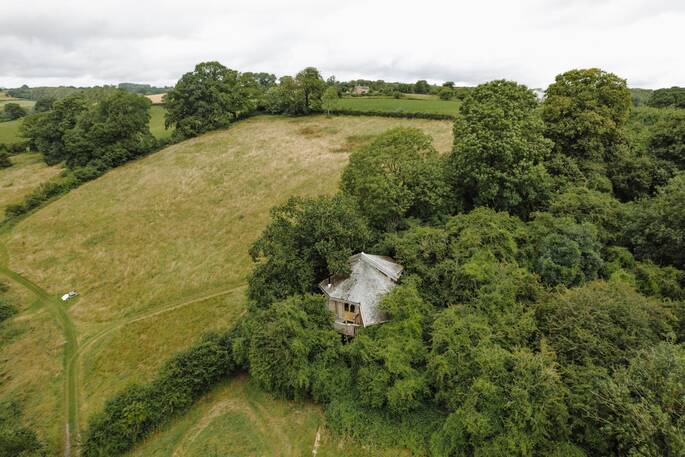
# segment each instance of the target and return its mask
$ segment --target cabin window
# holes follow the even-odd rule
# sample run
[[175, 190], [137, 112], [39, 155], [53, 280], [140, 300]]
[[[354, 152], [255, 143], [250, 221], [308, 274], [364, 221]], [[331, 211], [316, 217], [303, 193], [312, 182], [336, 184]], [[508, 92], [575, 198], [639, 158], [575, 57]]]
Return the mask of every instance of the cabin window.
[[350, 312], [355, 313], [356, 311], [356, 306], [354, 305], [350, 305]]
[[344, 303], [344, 308], [345, 312], [349, 312], [350, 308], [349, 310], [350, 306], [349, 303]]

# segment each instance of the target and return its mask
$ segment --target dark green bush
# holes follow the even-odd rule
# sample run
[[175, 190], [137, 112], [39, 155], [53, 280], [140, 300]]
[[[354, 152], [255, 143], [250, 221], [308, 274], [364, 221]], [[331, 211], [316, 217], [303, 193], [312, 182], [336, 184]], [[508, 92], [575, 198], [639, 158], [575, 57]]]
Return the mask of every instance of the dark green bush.
[[104, 410], [91, 418], [82, 445], [82, 452], [85, 457], [107, 457], [124, 453], [145, 437], [175, 416], [190, 407], [197, 398], [208, 391], [211, 387], [234, 372], [236, 367], [233, 359], [231, 347], [231, 332], [223, 334], [212, 333], [205, 335], [188, 349], [173, 356], [164, 366], [153, 381], [144, 385], [133, 385], [116, 395], [106, 403]]
[[0, 323], [1, 323], [8, 319], [17, 313], [17, 311], [15, 307], [9, 303], [5, 301], [0, 299]]

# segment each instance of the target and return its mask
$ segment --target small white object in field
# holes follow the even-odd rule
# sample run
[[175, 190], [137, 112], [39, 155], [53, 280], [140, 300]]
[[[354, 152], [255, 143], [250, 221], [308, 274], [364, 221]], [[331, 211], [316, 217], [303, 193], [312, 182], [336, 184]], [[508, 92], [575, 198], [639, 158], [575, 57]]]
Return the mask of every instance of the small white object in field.
[[71, 291], [66, 294], [65, 294], [61, 297], [62, 301], [66, 301], [71, 299], [79, 295], [76, 291]]

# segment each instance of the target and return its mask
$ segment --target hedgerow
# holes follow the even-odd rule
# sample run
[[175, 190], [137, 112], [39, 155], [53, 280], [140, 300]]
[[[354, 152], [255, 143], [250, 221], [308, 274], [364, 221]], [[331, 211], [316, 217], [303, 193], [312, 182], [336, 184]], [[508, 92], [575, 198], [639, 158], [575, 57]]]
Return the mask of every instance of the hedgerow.
[[102, 411], [90, 419], [81, 450], [84, 457], [107, 457], [120, 454], [130, 449], [138, 442], [188, 408], [198, 398], [219, 382], [234, 372], [236, 367], [233, 359], [231, 346], [232, 332], [210, 333], [205, 335], [188, 349], [178, 353], [169, 360], [151, 382], [140, 385], [132, 385], [109, 400]]

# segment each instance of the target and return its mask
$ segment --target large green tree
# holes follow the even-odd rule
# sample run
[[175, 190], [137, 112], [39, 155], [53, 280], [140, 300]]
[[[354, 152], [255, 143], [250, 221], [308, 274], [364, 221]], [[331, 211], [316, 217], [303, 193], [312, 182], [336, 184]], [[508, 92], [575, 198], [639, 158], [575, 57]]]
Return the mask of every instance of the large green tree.
[[9, 121], [18, 119], [27, 115], [28, 114], [27, 110], [17, 103], [12, 102], [4, 104], [2, 118], [3, 116], [3, 120]]
[[319, 110], [321, 106], [321, 97], [325, 89], [326, 85], [318, 69], [314, 67], [307, 67], [301, 71], [295, 76], [295, 80], [302, 92], [304, 109], [306, 114], [311, 111]]
[[603, 71], [597, 68], [572, 70], [556, 76], [555, 81], [547, 88], [543, 104], [542, 117], [545, 123], [545, 135], [554, 142], [557, 151], [575, 158], [583, 160], [604, 161], [614, 153], [617, 145], [623, 142], [621, 129], [627, 122], [631, 104], [631, 97], [625, 81], [614, 74]]
[[93, 106], [80, 117], [74, 128], [65, 132], [64, 137], [66, 160], [67, 165], [73, 168], [91, 165], [101, 169], [113, 168], [150, 151], [156, 143], [149, 130], [150, 112], [151, 102], [145, 97], [122, 91], [116, 91]]
[[23, 123], [20, 131], [23, 137], [27, 138], [34, 148], [42, 152], [46, 163], [52, 165], [67, 159], [68, 155], [64, 137], [68, 131], [74, 128], [81, 117], [89, 108], [89, 104], [84, 95], [76, 94], [55, 102], [51, 111], [38, 114], [28, 117]]
[[449, 191], [444, 177], [442, 160], [432, 145], [432, 138], [416, 128], [396, 128], [382, 134], [370, 144], [352, 153], [349, 164], [343, 172], [341, 187], [343, 193], [353, 196], [358, 202], [363, 214], [367, 217], [373, 227], [382, 231], [393, 230], [401, 226], [404, 218], [410, 217], [428, 220], [445, 214], [447, 205]]
[[293, 294], [299, 294], [316, 290], [316, 284], [331, 274], [349, 271], [348, 259], [351, 255], [367, 247], [371, 238], [371, 233], [354, 200], [345, 196], [338, 195], [333, 197], [322, 197], [311, 199], [293, 197], [284, 204], [272, 209], [270, 222], [260, 237], [250, 248], [250, 255], [257, 264], [249, 280], [248, 296], [259, 305], [264, 306]]
[[256, 102], [251, 96], [250, 88], [255, 79], [249, 75], [244, 75], [234, 70], [228, 69], [216, 61], [199, 63], [192, 72], [184, 74], [173, 89], [166, 94], [165, 101], [167, 112], [165, 122], [166, 127], [175, 126], [177, 132], [182, 135], [188, 137], [214, 129], [226, 126], [243, 114], [250, 112], [255, 108]]
[[448, 163], [449, 173], [454, 192], [463, 202], [465, 210], [480, 206], [487, 206], [499, 210], [506, 210], [526, 218], [531, 211], [541, 208], [549, 198], [551, 180], [543, 164], [551, 149], [551, 143], [542, 136], [543, 127], [535, 111], [537, 103], [535, 94], [524, 86], [509, 81], [499, 80], [483, 84], [475, 88], [461, 105], [459, 115], [454, 125], [454, 148]]
[[629, 212], [629, 220], [625, 232], [625, 243], [631, 247], [638, 258], [651, 260], [660, 264], [673, 265], [679, 268], [685, 267], [685, 175], [681, 175], [675, 177], [652, 198], [644, 199], [632, 206], [632, 211]]

